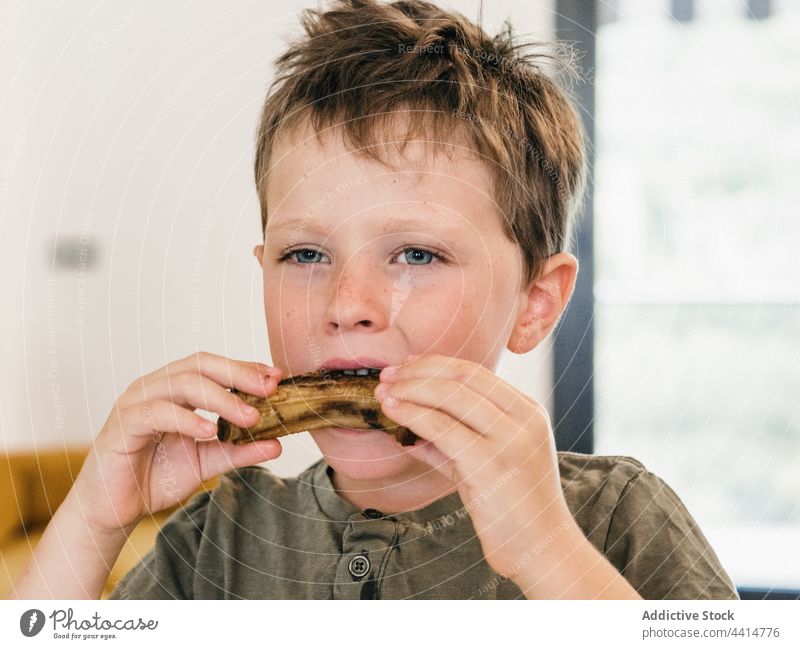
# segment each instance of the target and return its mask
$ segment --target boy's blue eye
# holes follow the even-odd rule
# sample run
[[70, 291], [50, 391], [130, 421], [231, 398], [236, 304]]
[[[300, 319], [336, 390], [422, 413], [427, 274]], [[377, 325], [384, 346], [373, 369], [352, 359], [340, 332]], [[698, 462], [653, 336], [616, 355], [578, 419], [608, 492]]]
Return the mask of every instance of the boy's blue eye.
[[[313, 262], [315, 258], [314, 255], [318, 255], [323, 254], [312, 249], [304, 248], [288, 253], [288, 255], [297, 255], [299, 256], [294, 258], [297, 260], [303, 260], [299, 263]], [[306, 253], [311, 253], [311, 255], [305, 254]]]
[[[425, 259], [434, 257], [436, 254], [424, 249], [418, 248], [408, 248], [403, 251], [407, 262], [412, 265], [427, 265], [424, 261], [420, 260], [418, 255], [413, 262], [412, 259], [409, 255], [409, 253], [421, 253], [424, 257]], [[421, 261], [421, 264], [416, 262]]]
[[[405, 260], [408, 265], [429, 265], [433, 260], [444, 261], [444, 258], [440, 254], [423, 248], [415, 247], [407, 247], [400, 252], [405, 254]], [[308, 248], [302, 248], [282, 253], [278, 259], [279, 263], [291, 257], [300, 265], [309, 265], [317, 263], [319, 259], [318, 255], [323, 255], [320, 251]]]

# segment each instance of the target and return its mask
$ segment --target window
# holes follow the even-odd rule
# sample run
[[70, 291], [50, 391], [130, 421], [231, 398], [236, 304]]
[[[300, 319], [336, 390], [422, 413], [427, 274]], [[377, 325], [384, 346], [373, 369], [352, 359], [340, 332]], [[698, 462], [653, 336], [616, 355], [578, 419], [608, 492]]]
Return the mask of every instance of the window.
[[[800, 564], [793, 560], [800, 539], [800, 165], [800, 2], [619, 0], [599, 3], [592, 76], [594, 95], [594, 184], [593, 231], [594, 283], [589, 302], [594, 335], [593, 372], [593, 437], [595, 453], [632, 455], [666, 480], [687, 504], [739, 587], [800, 588]], [[566, 362], [555, 373], [570, 373]]]

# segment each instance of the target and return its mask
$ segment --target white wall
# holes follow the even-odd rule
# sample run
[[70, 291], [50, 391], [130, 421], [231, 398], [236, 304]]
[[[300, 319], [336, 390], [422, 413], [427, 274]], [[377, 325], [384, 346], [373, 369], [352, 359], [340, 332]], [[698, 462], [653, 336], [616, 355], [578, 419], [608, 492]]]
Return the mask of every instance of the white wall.
[[[282, 36], [296, 24], [295, 14], [310, 2], [220, 4], [206, 0], [168, 7], [143, 0], [125, 6], [109, 2], [93, 5], [7, 2], [0, 5], [0, 240], [3, 297], [0, 319], [0, 437], [4, 451], [89, 443], [101, 428], [117, 395], [136, 377], [201, 348], [241, 359], [270, 361], [261, 301], [260, 272], [249, 251], [259, 239], [259, 211], [252, 178], [253, 136], [257, 114], [271, 75], [270, 61], [282, 50]], [[549, 347], [525, 356], [507, 355], [499, 374], [549, 406], [552, 373]], [[550, 2], [490, 2], [483, 21], [489, 31], [509, 14], [521, 32], [550, 39], [553, 20]], [[295, 473], [320, 456], [307, 433], [286, 439], [284, 456], [270, 465], [277, 473]], [[53, 266], [53, 240], [74, 241], [78, 262], [88, 254], [89, 268]], [[445, 3], [476, 18], [477, 1]]]

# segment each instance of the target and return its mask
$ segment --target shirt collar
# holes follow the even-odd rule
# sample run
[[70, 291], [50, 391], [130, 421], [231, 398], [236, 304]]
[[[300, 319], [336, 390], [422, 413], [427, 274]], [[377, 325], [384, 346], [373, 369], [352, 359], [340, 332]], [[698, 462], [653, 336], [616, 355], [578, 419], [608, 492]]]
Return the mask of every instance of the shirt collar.
[[[311, 482], [314, 495], [321, 510], [330, 519], [336, 521], [346, 521], [354, 515], [359, 515], [362, 511], [339, 495], [332, 483], [329, 471], [330, 467], [323, 457], [313, 468]], [[392, 512], [383, 512], [389, 515], [423, 525], [435, 522], [436, 520], [452, 516], [454, 520], [469, 520], [469, 516], [465, 516], [464, 505], [457, 490], [415, 510], [396, 513]], [[456, 516], [459, 511], [462, 515]]]

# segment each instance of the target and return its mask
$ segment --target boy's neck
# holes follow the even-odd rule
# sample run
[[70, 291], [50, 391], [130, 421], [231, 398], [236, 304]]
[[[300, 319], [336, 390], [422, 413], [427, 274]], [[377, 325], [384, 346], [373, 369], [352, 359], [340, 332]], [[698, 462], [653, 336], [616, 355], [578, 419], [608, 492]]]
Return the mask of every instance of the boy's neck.
[[342, 475], [331, 468], [331, 481], [338, 494], [345, 500], [361, 510], [372, 508], [388, 514], [417, 510], [457, 490], [457, 486], [440, 473], [428, 467], [424, 473], [411, 476], [392, 477], [382, 481], [366, 481], [354, 480]]

